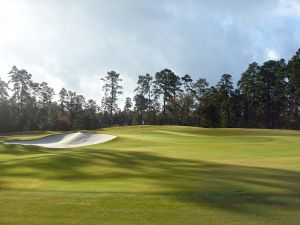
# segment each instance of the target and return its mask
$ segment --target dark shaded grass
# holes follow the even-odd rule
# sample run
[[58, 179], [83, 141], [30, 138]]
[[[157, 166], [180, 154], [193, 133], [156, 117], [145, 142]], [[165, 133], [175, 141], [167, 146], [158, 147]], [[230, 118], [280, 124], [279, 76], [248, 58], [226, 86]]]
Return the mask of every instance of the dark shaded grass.
[[[35, 149], [31, 149], [36, 155], [29, 158], [10, 160], [0, 162], [0, 179], [6, 177], [23, 177], [36, 178], [47, 181], [51, 180], [56, 181], [62, 181], [69, 183], [86, 182], [87, 186], [92, 181], [107, 182], [111, 179], [118, 179], [125, 182], [124, 193], [133, 192], [157, 193], [168, 195], [184, 196], [176, 198], [179, 200], [208, 205], [212, 207], [222, 208], [224, 210], [248, 214], [246, 205], [257, 204], [267, 207], [271, 205], [287, 208], [293, 210], [300, 208], [299, 202], [289, 201], [287, 199], [300, 198], [300, 172], [279, 169], [225, 164], [194, 160], [190, 160], [166, 157], [147, 152], [127, 152], [115, 150], [77, 150], [71, 154], [67, 152], [59, 152], [44, 155]], [[141, 179], [149, 181], [153, 190], [149, 189], [141, 190], [126, 190], [126, 183], [132, 179], [137, 180]], [[109, 165], [115, 169], [110, 172], [102, 172], [100, 167]], [[1, 190], [9, 190], [13, 188], [0, 183]], [[85, 168], [91, 165], [98, 167], [100, 169], [91, 171]], [[30, 168], [32, 172], [22, 172], [22, 168]], [[25, 148], [30, 152], [29, 147]], [[101, 186], [98, 191], [101, 192]], [[159, 190], [165, 190], [163, 193]]]

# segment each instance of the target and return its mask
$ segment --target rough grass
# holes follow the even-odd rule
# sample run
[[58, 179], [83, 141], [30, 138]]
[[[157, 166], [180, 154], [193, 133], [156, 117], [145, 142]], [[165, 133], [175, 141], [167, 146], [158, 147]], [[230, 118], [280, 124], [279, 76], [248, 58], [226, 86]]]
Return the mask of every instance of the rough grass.
[[0, 224], [136, 224], [300, 224], [300, 131], [244, 129], [208, 129], [188, 127], [154, 126], [146, 126], [142, 136], [141, 127], [122, 127], [98, 130], [98, 132], [109, 133], [119, 136], [115, 140], [99, 145], [68, 149], [48, 149], [39, 147], [3, 145], [1, 141], [8, 139], [28, 139], [53, 134], [51, 133], [18, 134], [0, 136]]

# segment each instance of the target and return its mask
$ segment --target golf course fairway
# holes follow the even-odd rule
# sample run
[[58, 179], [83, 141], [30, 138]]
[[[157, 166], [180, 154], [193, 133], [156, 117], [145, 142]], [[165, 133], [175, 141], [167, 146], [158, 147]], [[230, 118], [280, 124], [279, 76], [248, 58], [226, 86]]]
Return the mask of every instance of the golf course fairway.
[[51, 132], [20, 133], [0, 136], [0, 224], [17, 225], [41, 225], [110, 224], [140, 225], [155, 224], [163, 225], [202, 224], [208, 225], [215, 224], [295, 225], [300, 223], [300, 131], [247, 129], [210, 129], [191, 127], [169, 126], [144, 126], [143, 133], [140, 126], [100, 129], [95, 132], [117, 136], [117, 138], [104, 143], [82, 147], [57, 149], [34, 146], [5, 145], [3, 141], [35, 139], [55, 133]]

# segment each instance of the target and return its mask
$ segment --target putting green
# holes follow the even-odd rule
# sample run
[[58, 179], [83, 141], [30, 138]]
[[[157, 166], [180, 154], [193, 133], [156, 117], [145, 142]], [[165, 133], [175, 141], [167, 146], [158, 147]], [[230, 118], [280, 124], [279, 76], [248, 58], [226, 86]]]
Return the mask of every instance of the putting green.
[[[115, 135], [118, 138], [102, 144], [68, 149], [52, 149], [29, 146], [5, 145], [0, 142], [0, 224], [149, 224], [300, 224], [300, 131], [245, 129], [212, 129], [172, 126], [144, 126], [143, 135], [140, 126], [101, 129], [97, 132]], [[0, 136], [0, 141], [18, 139], [30, 139], [49, 135], [49, 132], [41, 133]]]

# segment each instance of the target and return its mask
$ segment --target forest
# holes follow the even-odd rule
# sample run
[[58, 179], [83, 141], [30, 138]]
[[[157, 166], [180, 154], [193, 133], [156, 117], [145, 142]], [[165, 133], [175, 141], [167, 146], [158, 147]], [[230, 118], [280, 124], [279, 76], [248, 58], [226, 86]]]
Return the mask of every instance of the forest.
[[193, 81], [191, 76], [187, 74], [181, 76], [177, 75], [170, 69], [164, 69], [158, 72], [154, 76], [147, 74], [138, 76], [135, 92], [133, 99], [127, 97], [123, 109], [118, 108], [119, 96], [123, 94], [123, 89], [121, 75], [114, 71], [110, 71], [104, 76], [99, 76], [98, 82], [102, 82], [102, 100], [99, 106], [94, 99], [87, 100], [84, 96], [63, 87], [58, 94], [57, 101], [53, 100], [55, 95], [54, 89], [45, 82], [37, 83], [32, 80], [32, 75], [24, 69], [19, 69], [14, 65], [9, 73], [9, 81], [7, 82], [0, 78], [0, 132], [8, 132], [42, 130], [68, 130], [91, 129], [114, 126], [146, 124], [147, 125], [176, 125], [210, 127], [227, 127], [300, 129], [300, 48], [288, 62], [284, 59], [267, 61], [260, 65], [255, 62], [251, 63], [241, 75], [240, 79], [235, 86], [231, 74], [223, 74], [217, 84], [211, 86], [204, 77]]

